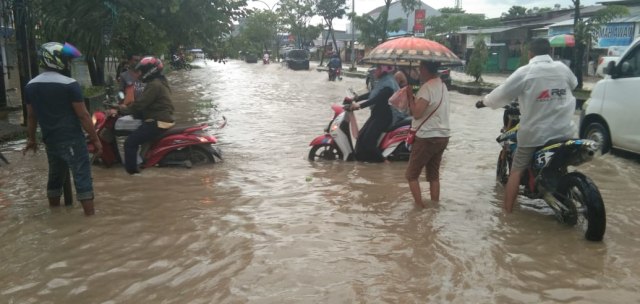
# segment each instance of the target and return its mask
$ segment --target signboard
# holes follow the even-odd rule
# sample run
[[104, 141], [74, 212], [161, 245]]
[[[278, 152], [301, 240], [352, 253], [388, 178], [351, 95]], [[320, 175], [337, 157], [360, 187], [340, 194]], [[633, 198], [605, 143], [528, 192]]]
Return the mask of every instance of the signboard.
[[607, 48], [611, 46], [625, 46], [630, 45], [633, 40], [635, 32], [635, 23], [611, 23], [601, 27], [597, 34], [597, 48]]
[[414, 26], [413, 31], [416, 32], [424, 32], [425, 28], [424, 27], [424, 23], [426, 16], [426, 11], [423, 9], [417, 9], [415, 11]]

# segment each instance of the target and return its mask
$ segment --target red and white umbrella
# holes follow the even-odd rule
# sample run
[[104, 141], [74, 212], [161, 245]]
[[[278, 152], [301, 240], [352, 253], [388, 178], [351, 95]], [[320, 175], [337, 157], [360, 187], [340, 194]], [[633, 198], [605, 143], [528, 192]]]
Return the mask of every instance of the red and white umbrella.
[[375, 47], [364, 59], [365, 62], [378, 64], [399, 65], [408, 65], [417, 63], [420, 61], [428, 61], [439, 62], [446, 65], [461, 65], [462, 61], [450, 50], [446, 46], [434, 41], [417, 37], [404, 37], [389, 40]]

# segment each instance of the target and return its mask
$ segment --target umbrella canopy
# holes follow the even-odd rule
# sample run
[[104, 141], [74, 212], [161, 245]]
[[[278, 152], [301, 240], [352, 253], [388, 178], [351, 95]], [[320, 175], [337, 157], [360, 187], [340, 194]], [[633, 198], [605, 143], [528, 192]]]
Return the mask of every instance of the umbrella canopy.
[[461, 65], [462, 61], [450, 50], [440, 43], [427, 39], [415, 37], [404, 37], [389, 40], [375, 47], [364, 59], [365, 62], [380, 64], [399, 65], [408, 65], [422, 61], [431, 61], [449, 65]]
[[567, 34], [563, 34], [559, 35], [556, 35], [549, 38], [549, 40], [551, 47], [574, 47], [575, 45], [575, 39], [573, 35]]

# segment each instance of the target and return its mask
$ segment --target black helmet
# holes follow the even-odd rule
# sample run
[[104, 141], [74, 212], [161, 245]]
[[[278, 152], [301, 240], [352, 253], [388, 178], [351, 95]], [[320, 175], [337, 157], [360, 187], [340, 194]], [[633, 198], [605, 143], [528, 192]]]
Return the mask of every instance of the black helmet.
[[136, 65], [135, 70], [141, 72], [140, 79], [145, 82], [157, 76], [161, 75], [163, 68], [163, 64], [161, 60], [155, 57], [149, 56], [150, 57], [145, 57], [141, 59], [139, 63]]

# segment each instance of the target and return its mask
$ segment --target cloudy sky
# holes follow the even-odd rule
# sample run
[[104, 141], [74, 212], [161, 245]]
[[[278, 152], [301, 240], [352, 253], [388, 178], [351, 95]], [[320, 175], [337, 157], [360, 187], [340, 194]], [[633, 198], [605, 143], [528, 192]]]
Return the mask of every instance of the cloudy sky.
[[[571, 0], [461, 0], [463, 9], [468, 13], [474, 13], [485, 14], [488, 18], [499, 17], [503, 12], [507, 12], [510, 7], [516, 5], [528, 8], [539, 7], [552, 7], [556, 4], [560, 4], [561, 8], [567, 8], [573, 5]], [[384, 0], [355, 0], [355, 12], [359, 15], [369, 12], [379, 6], [384, 5]], [[455, 0], [423, 0], [424, 3], [436, 9], [455, 6]], [[268, 5], [273, 8], [278, 0], [266, 0], [256, 1], [248, 0], [249, 6], [253, 8], [266, 9]], [[611, 0], [581, 0], [581, 5], [593, 5], [600, 2], [606, 2]], [[336, 29], [344, 30], [348, 21], [342, 20], [336, 20]], [[352, 0], [347, 0], [348, 7], [351, 7]]]

